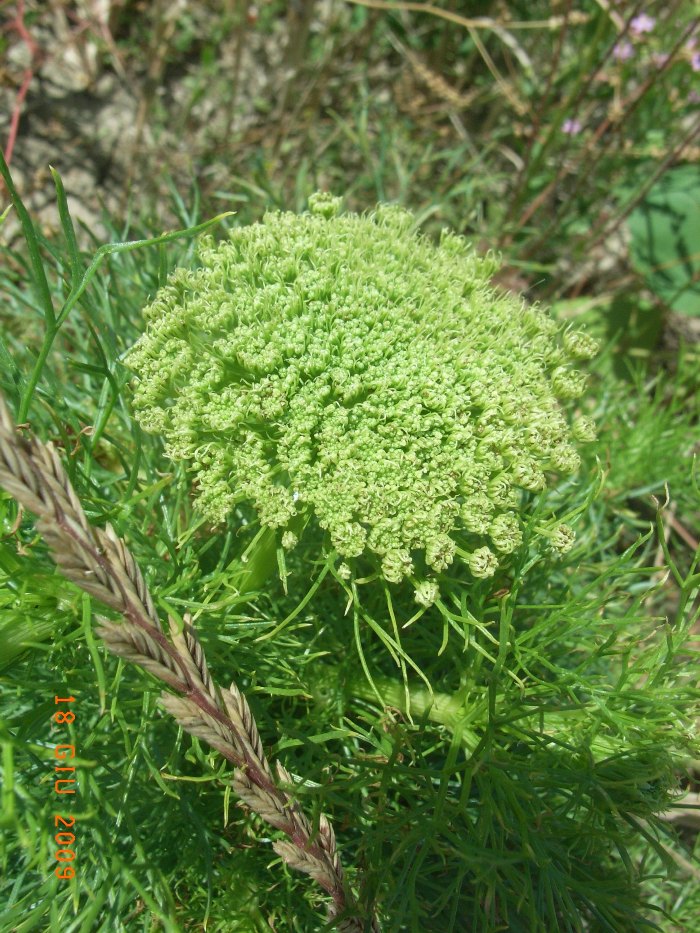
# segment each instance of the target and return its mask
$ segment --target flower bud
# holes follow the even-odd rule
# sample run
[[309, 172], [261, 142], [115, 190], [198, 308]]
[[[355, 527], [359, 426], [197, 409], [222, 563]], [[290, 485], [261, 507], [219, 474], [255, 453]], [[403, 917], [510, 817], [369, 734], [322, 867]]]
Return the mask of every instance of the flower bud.
[[407, 550], [399, 549], [389, 551], [385, 554], [381, 565], [383, 574], [387, 581], [393, 583], [400, 583], [403, 578], [413, 573], [413, 564], [411, 560], [410, 554]]
[[503, 553], [507, 554], [511, 553], [521, 545], [522, 541], [522, 532], [520, 528], [520, 524], [514, 513], [510, 512], [506, 512], [496, 516], [489, 530], [489, 535], [497, 550]]
[[562, 524], [554, 529], [549, 538], [549, 543], [552, 550], [556, 553], [562, 555], [570, 551], [573, 546], [576, 537], [575, 532], [568, 524]]
[[563, 339], [564, 347], [572, 358], [582, 360], [586, 360], [594, 358], [599, 350], [599, 342], [583, 331], [570, 330], [564, 333]]
[[586, 375], [578, 371], [571, 370], [566, 367], [559, 367], [554, 372], [552, 376], [552, 385], [555, 393], [559, 398], [566, 399], [576, 399], [582, 395], [586, 386]]
[[433, 581], [421, 581], [416, 587], [414, 597], [416, 603], [425, 608], [428, 608], [438, 600], [439, 596], [439, 586]]
[[477, 578], [489, 578], [493, 576], [498, 566], [498, 561], [496, 557], [489, 548], [484, 546], [473, 552], [467, 559], [467, 563], [473, 576]]
[[488, 530], [494, 509], [493, 502], [486, 495], [477, 493], [469, 497], [461, 507], [460, 514], [463, 524], [466, 530], [474, 534], [485, 534]]
[[512, 472], [515, 483], [525, 489], [532, 491], [540, 491], [546, 487], [546, 480], [543, 472], [534, 460], [522, 459], [514, 464]]
[[572, 434], [575, 439], [581, 443], [589, 443], [594, 442], [597, 438], [597, 433], [594, 421], [589, 417], [585, 416], [581, 416], [574, 421], [572, 428]]
[[332, 543], [338, 553], [345, 557], [356, 557], [363, 553], [366, 539], [366, 533], [360, 524], [352, 521], [338, 525], [334, 525], [330, 530]]
[[580, 469], [581, 463], [581, 458], [576, 450], [570, 445], [564, 443], [553, 448], [550, 455], [550, 458], [553, 468], [566, 475], [570, 475], [575, 473]]
[[431, 539], [426, 543], [425, 556], [426, 563], [434, 569], [439, 572], [443, 571], [452, 564], [455, 552], [455, 543], [447, 534], [441, 534]]

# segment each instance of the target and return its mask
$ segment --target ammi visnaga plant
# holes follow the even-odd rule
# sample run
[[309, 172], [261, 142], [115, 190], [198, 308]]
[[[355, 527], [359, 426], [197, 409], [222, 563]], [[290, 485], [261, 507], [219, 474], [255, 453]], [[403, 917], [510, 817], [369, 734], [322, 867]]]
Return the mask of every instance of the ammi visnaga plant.
[[[337, 555], [336, 572], [347, 579], [374, 572], [393, 585], [409, 579], [419, 605], [428, 606], [440, 596], [440, 575], [463, 564], [465, 577], [488, 578], [522, 542], [523, 491], [543, 491], [549, 474], [574, 474], [581, 464], [575, 444], [596, 438], [591, 420], [571, 415], [571, 402], [583, 393], [586, 379], [571, 363], [594, 356], [596, 343], [583, 332], [563, 331], [548, 315], [489, 284], [498, 263], [494, 255], [480, 256], [458, 235], [444, 231], [438, 245], [416, 232], [414, 216], [399, 207], [382, 205], [367, 216], [340, 212], [340, 199], [317, 193], [305, 214], [269, 212], [260, 223], [232, 230], [224, 243], [205, 238], [199, 246], [200, 269], [177, 269], [146, 310], [147, 330], [126, 357], [137, 376], [134, 405], [142, 428], [163, 435], [170, 458], [187, 461], [196, 475], [197, 507], [213, 522], [224, 522], [245, 502], [254, 509], [261, 524], [277, 530], [280, 545], [291, 550], [311, 527], [323, 530], [323, 552]], [[548, 543], [571, 546], [570, 529], [561, 525]]]

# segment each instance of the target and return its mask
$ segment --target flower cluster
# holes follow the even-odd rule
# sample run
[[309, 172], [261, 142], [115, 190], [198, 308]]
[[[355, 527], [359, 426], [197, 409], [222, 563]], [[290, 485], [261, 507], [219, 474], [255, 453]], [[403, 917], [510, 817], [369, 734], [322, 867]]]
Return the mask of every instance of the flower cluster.
[[340, 575], [353, 575], [358, 559], [369, 560], [389, 583], [412, 578], [418, 602], [425, 606], [438, 597], [436, 578], [459, 558], [475, 577], [488, 577], [521, 542], [521, 490], [544, 490], [548, 471], [573, 474], [581, 463], [573, 443], [592, 440], [596, 432], [587, 418], [570, 423], [565, 408], [584, 391], [585, 379], [570, 363], [593, 356], [596, 343], [583, 333], [565, 333], [544, 313], [494, 289], [488, 282], [497, 265], [493, 256], [477, 256], [461, 238], [445, 231], [438, 246], [414, 232], [414, 216], [398, 207], [382, 206], [366, 216], [339, 212], [340, 200], [318, 193], [305, 214], [270, 213], [259, 223], [233, 230], [227, 242], [202, 241], [199, 270], [176, 270], [145, 312], [148, 327], [126, 359], [138, 376], [134, 406], [143, 429], [163, 434], [170, 457], [189, 461], [197, 476], [199, 508], [213, 521], [222, 521], [242, 502], [252, 503], [262, 524], [280, 529], [281, 544], [293, 548], [306, 519], [314, 519], [342, 560]]
[[630, 30], [633, 36], [640, 36], [645, 33], [649, 33], [654, 30], [656, 23], [656, 19], [643, 12], [633, 17], [630, 23]]

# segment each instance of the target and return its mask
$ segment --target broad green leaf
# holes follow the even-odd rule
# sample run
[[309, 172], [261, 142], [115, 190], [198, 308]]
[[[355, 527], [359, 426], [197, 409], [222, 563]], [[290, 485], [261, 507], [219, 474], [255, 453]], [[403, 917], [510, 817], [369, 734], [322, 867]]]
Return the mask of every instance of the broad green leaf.
[[645, 279], [649, 288], [672, 310], [687, 315], [700, 315], [700, 168], [693, 166], [683, 166], [666, 172], [629, 217], [628, 225], [631, 236], [631, 254], [634, 265]]

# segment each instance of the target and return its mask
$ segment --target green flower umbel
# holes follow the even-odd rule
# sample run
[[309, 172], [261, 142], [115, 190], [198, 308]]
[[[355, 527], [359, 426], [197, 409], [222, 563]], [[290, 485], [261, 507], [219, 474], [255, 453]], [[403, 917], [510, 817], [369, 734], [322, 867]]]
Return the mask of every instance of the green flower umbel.
[[458, 560], [477, 577], [487, 577], [520, 542], [520, 489], [539, 490], [546, 486], [546, 472], [575, 472], [580, 462], [572, 442], [594, 438], [590, 422], [572, 428], [561, 405], [583, 392], [584, 378], [567, 363], [594, 353], [590, 338], [565, 334], [544, 313], [490, 287], [495, 258], [477, 256], [460, 237], [445, 232], [438, 247], [413, 231], [414, 218], [404, 210], [383, 205], [370, 215], [339, 214], [339, 200], [321, 194], [311, 197], [309, 214], [270, 213], [259, 223], [232, 231], [226, 243], [205, 240], [198, 251], [202, 267], [195, 271], [176, 270], [145, 312], [149, 327], [126, 359], [138, 376], [134, 405], [143, 428], [164, 435], [170, 457], [189, 461], [197, 476], [198, 507], [213, 521], [223, 521], [239, 502], [252, 503], [262, 524], [280, 529], [285, 547], [297, 542], [301, 514], [316, 521], [348, 569], [360, 558], [369, 559], [391, 584], [413, 577], [422, 604], [438, 595], [432, 579]]

